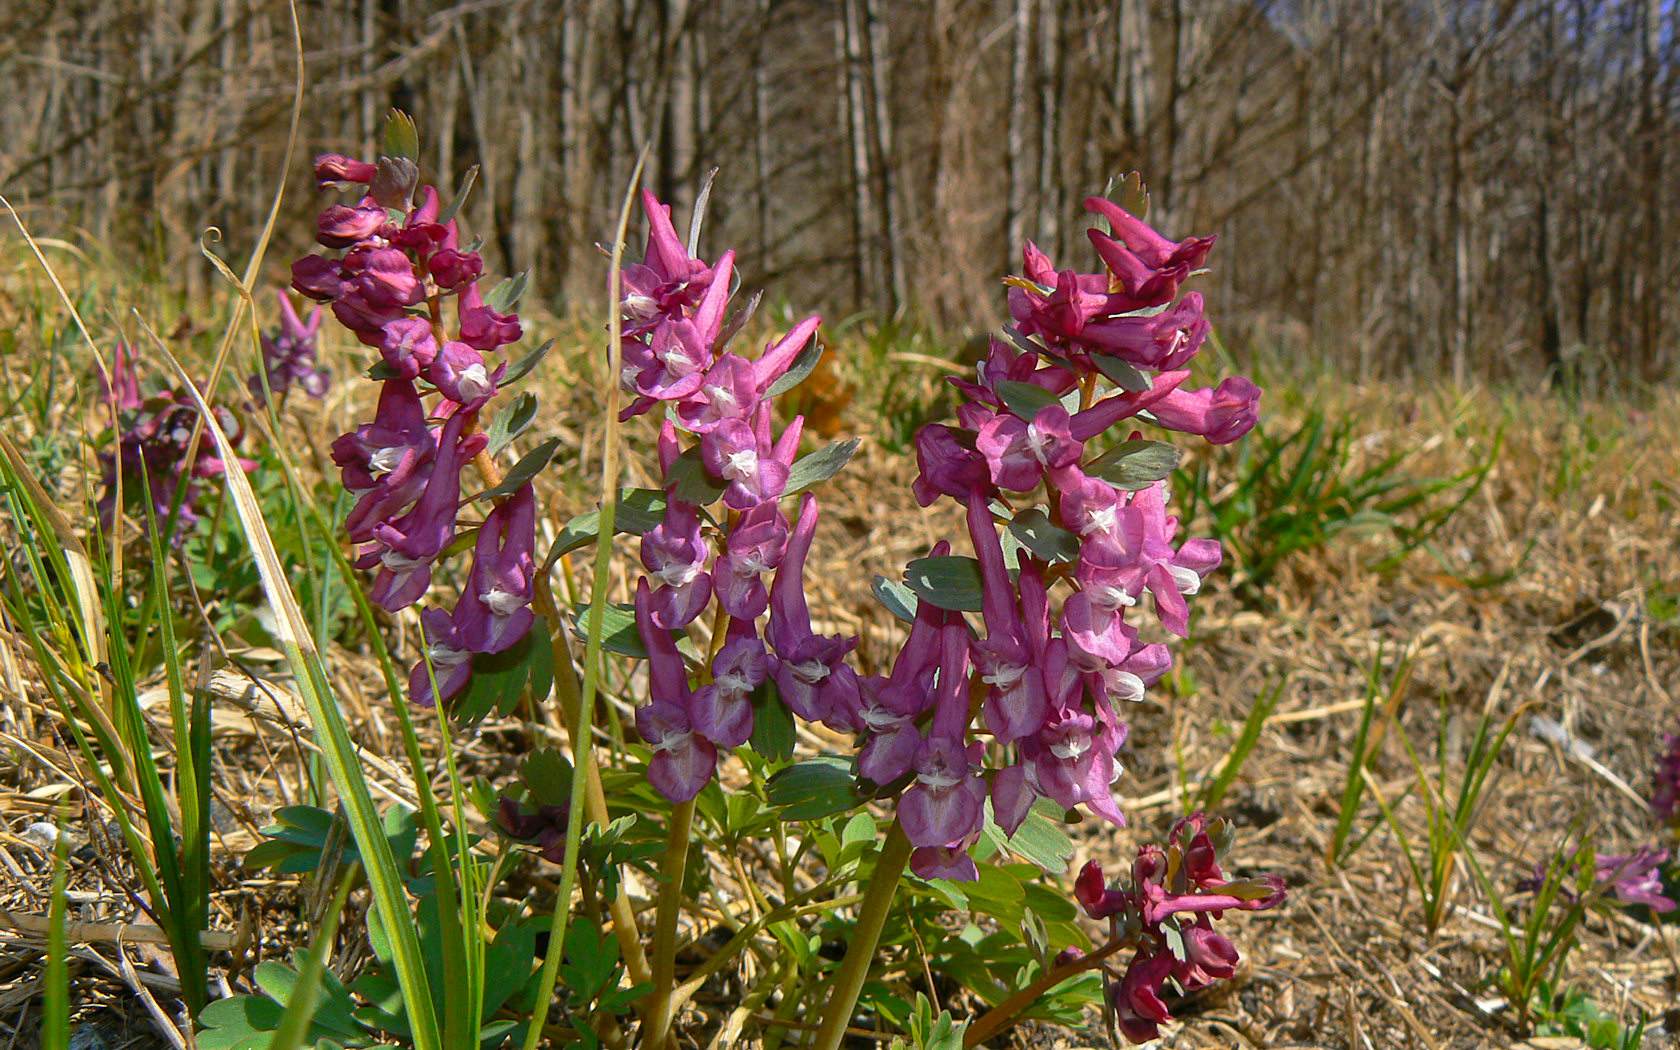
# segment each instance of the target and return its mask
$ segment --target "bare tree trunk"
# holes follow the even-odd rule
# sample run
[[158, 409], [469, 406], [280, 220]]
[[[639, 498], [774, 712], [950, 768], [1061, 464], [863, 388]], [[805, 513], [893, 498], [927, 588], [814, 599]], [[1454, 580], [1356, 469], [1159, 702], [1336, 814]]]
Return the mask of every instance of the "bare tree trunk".
[[854, 285], [857, 303], [861, 305], [880, 292], [876, 251], [867, 242], [871, 230], [877, 228], [872, 216], [870, 197], [870, 177], [860, 35], [857, 19], [857, 0], [843, 0], [836, 24], [836, 42], [842, 77], [842, 94], [840, 102], [849, 146], [853, 205], [852, 228], [855, 254]]
[[1031, 18], [1033, 0], [1015, 0], [1012, 28], [1013, 48], [1009, 82], [1010, 99], [1008, 115], [1007, 146], [1007, 174], [1006, 211], [1004, 227], [1006, 264], [1025, 241], [1027, 89]]
[[895, 192], [896, 186], [894, 146], [888, 75], [889, 54], [886, 24], [877, 16], [876, 0], [859, 0], [866, 31], [864, 39], [872, 100], [873, 131], [871, 160], [876, 176], [875, 181], [878, 203], [877, 213], [880, 224], [880, 245], [884, 266], [883, 294], [888, 313], [897, 313], [904, 301], [906, 289], [903, 274], [903, 254]]
[[1039, 104], [1038, 209], [1036, 237], [1059, 253], [1066, 249], [1060, 239], [1059, 220], [1063, 202], [1065, 160], [1060, 151], [1058, 122], [1061, 111], [1061, 27], [1056, 3], [1048, 3], [1041, 9], [1039, 17], [1040, 66], [1039, 71]]

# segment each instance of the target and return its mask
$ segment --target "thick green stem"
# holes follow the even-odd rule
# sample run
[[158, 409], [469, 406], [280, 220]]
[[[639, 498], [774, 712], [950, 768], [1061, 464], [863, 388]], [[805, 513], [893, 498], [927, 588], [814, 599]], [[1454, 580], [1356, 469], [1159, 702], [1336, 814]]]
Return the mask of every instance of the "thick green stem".
[[671, 1032], [675, 975], [675, 958], [678, 919], [683, 897], [683, 883], [695, 805], [692, 799], [672, 806], [666, 851], [661, 870], [663, 881], [658, 895], [652, 964], [653, 988], [646, 1017], [647, 1028], [642, 1045], [647, 1050], [663, 1050]]
[[837, 1050], [844, 1036], [875, 955], [879, 939], [912, 847], [899, 824], [895, 822], [889, 831], [875, 865], [848, 949], [833, 983], [814, 1044], [815, 1050]]

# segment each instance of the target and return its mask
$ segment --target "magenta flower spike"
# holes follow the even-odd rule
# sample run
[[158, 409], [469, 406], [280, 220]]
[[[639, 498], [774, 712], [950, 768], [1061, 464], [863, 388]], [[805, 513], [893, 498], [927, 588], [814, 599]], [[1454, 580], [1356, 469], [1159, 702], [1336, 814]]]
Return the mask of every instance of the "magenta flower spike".
[[704, 262], [689, 255], [672, 222], [670, 208], [645, 189], [640, 198], [649, 223], [649, 232], [642, 263], [625, 265], [623, 276], [624, 286], [623, 311], [625, 318], [631, 322], [631, 334], [640, 334], [635, 330], [666, 316], [674, 316], [695, 305], [713, 281], [712, 271]]
[[1263, 391], [1244, 377], [1229, 377], [1214, 388], [1187, 391], [1180, 388], [1148, 407], [1150, 414], [1158, 424], [1172, 430], [1203, 436], [1212, 444], [1229, 444], [1247, 434], [1258, 421], [1258, 404]]
[[856, 645], [858, 640], [814, 634], [805, 595], [803, 576], [804, 563], [815, 533], [819, 510], [816, 498], [808, 493], [802, 497], [798, 517], [769, 593], [770, 617], [766, 638], [773, 651], [770, 670], [783, 700], [792, 712], [809, 721], [820, 721], [842, 730], [854, 730], [861, 698], [856, 673], [843, 659]]
[[115, 347], [112, 364], [107, 373], [101, 376], [106, 400], [114, 405], [119, 412], [133, 412], [144, 404], [140, 389], [136, 354], [127, 344], [118, 342]]
[[[466, 690], [471, 678], [471, 655], [458, 627], [454, 617], [440, 609], [428, 608], [421, 613], [422, 633], [427, 652], [412, 668], [409, 680], [410, 701], [421, 707], [432, 708], [440, 698], [446, 704]], [[435, 697], [432, 689], [434, 676], [438, 687]], [[427, 673], [427, 657], [431, 660], [431, 673]]]
[[697, 507], [671, 498], [662, 522], [643, 536], [641, 544], [641, 562], [659, 586], [650, 599], [651, 614], [656, 625], [668, 630], [686, 628], [703, 610], [713, 594], [712, 576], [705, 571], [710, 551], [703, 532]]
[[683, 660], [670, 633], [652, 623], [651, 592], [645, 579], [639, 582], [635, 602], [637, 629], [648, 654], [651, 701], [636, 710], [637, 731], [654, 752], [649, 766], [649, 781], [670, 802], [685, 802], [695, 797], [715, 773], [718, 754], [713, 743], [695, 732], [690, 712], [691, 696]]
[[492, 653], [504, 651], [523, 639], [535, 620], [530, 607], [534, 587], [535, 499], [531, 484], [524, 485], [487, 515], [476, 536], [473, 566], [457, 614], [463, 640], [473, 652]]
[[1655, 847], [1642, 847], [1629, 854], [1621, 855], [1596, 855], [1595, 860], [1595, 878], [1598, 883], [1608, 885], [1613, 896], [1624, 904], [1643, 905], [1660, 914], [1672, 911], [1679, 907], [1676, 901], [1665, 895], [1662, 868], [1671, 855], [1668, 850]]

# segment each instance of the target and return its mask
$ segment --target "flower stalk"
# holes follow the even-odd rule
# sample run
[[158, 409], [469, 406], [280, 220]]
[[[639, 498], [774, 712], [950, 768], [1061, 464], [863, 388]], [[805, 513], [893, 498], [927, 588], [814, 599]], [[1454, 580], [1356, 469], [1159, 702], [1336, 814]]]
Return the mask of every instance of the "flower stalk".
[[884, 840], [845, 956], [834, 980], [814, 1044], [815, 1050], [837, 1050], [846, 1033], [860, 993], [874, 959], [880, 936], [897, 890], [898, 884], [912, 852], [912, 846], [899, 823], [895, 821]]
[[683, 884], [695, 806], [693, 799], [672, 805], [666, 849], [661, 869], [664, 879], [658, 896], [652, 962], [653, 989], [646, 1017], [647, 1030], [642, 1044], [650, 1050], [662, 1050], [669, 1040], [673, 1017], [677, 927], [683, 899]]

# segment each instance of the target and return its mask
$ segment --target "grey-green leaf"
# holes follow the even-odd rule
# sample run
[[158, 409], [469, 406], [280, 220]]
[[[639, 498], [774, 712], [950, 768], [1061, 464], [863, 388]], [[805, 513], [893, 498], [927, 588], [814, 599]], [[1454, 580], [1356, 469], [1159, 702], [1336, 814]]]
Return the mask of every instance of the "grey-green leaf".
[[1104, 453], [1084, 468], [1086, 474], [1100, 478], [1122, 489], [1131, 490], [1143, 489], [1170, 475], [1179, 463], [1181, 454], [1176, 447], [1160, 442], [1133, 438], [1118, 445]]
[[854, 438], [835, 442], [796, 461], [790, 469], [785, 495], [794, 495], [834, 476], [845, 466], [857, 449], [861, 439]]
[[952, 611], [978, 611], [982, 609], [983, 588], [979, 564], [973, 557], [947, 555], [939, 557], [927, 557], [914, 560], [906, 566], [905, 583], [916, 595], [940, 608]]
[[1074, 533], [1053, 524], [1042, 510], [1035, 508], [1017, 513], [1008, 526], [1010, 534], [1025, 548], [1040, 560], [1051, 563], [1076, 561], [1079, 553], [1079, 539]]

